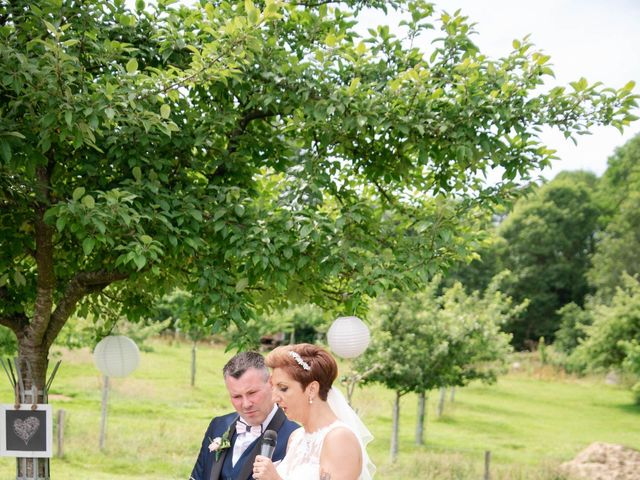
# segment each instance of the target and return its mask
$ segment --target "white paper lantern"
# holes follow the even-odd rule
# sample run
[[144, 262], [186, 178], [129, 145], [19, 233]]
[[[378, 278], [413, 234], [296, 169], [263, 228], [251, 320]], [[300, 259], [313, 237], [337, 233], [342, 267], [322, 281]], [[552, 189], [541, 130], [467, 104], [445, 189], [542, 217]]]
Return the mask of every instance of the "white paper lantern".
[[369, 329], [365, 323], [357, 317], [352, 316], [340, 317], [335, 320], [329, 329], [327, 336], [329, 345], [333, 352], [339, 356], [345, 358], [355, 358], [364, 352], [368, 346], [370, 341], [370, 334]]
[[139, 350], [135, 342], [126, 336], [117, 335], [104, 337], [96, 346], [93, 354], [95, 363], [98, 369], [107, 377], [125, 377], [132, 373], [138, 367], [140, 358]]

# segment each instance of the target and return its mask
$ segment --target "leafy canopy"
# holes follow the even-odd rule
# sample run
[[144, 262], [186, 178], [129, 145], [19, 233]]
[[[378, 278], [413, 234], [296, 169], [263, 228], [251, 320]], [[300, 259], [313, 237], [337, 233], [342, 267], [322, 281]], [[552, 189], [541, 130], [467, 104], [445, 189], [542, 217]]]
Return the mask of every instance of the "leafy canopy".
[[440, 279], [436, 278], [424, 289], [415, 293], [394, 292], [377, 298], [371, 313], [374, 329], [372, 344], [362, 356], [356, 360], [356, 370], [361, 372], [368, 371], [374, 364], [379, 367], [365, 377], [365, 382], [378, 382], [402, 395], [409, 392], [423, 392], [442, 387], [467, 385], [472, 380], [494, 381], [506, 359], [506, 355], [510, 350], [510, 335], [502, 332], [501, 328], [506, 321], [526, 307], [526, 302], [515, 306], [510, 298], [497, 289], [502, 276], [498, 275], [483, 294], [476, 292], [467, 295], [461, 283], [456, 283], [439, 295]]
[[[485, 57], [472, 42], [473, 28], [462, 14], [435, 14], [433, 5], [422, 1], [311, 3], [233, 1], [201, 2], [190, 8], [162, 0], [146, 7], [140, 0], [132, 12], [123, 1], [69, 2], [43, 1], [2, 3], [0, 14], [0, 323], [16, 332], [22, 353], [30, 352], [46, 367], [46, 352], [71, 314], [141, 317], [155, 298], [178, 285], [189, 291], [210, 328], [220, 330], [234, 321], [241, 329], [254, 310], [284, 297], [336, 303], [350, 312], [362, 306], [361, 300], [386, 290], [420, 285], [445, 265], [468, 254], [474, 207], [508, 199], [518, 179], [554, 158], [537, 136], [540, 126], [551, 125], [573, 138], [595, 124], [628, 125], [636, 98], [630, 84], [616, 90], [578, 80], [568, 87], [540, 88], [552, 75], [548, 57], [536, 51], [528, 40], [514, 41], [512, 53], [498, 60]], [[365, 6], [407, 9], [409, 34], [416, 46], [408, 47], [386, 27], [378, 27], [363, 38], [354, 33], [355, 13]], [[479, 178], [494, 167], [504, 168], [504, 183], [485, 187]], [[419, 46], [420, 32], [439, 28], [440, 40]]]

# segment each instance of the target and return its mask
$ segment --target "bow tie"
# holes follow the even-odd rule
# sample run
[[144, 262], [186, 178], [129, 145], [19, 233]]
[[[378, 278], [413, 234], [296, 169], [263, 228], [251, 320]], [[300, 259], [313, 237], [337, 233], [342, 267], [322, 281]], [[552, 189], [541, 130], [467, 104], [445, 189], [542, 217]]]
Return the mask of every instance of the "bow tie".
[[236, 423], [236, 432], [239, 434], [249, 433], [255, 436], [260, 436], [262, 433], [262, 425], [255, 426], [251, 426], [242, 421], [243, 420], [238, 419]]

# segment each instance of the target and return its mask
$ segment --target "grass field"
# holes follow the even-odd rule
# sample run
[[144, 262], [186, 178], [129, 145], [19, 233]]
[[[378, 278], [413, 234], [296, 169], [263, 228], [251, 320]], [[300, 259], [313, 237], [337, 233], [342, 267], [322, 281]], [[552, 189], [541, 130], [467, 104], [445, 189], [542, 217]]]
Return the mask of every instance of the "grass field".
[[[568, 378], [536, 365], [533, 361], [520, 359], [524, 367], [503, 377], [494, 385], [474, 384], [456, 391], [453, 403], [448, 397], [443, 417], [435, 418], [437, 395], [434, 391], [429, 400], [425, 447], [416, 447], [414, 443], [417, 398], [412, 394], [402, 398], [401, 409], [400, 456], [393, 465], [389, 461], [393, 393], [381, 387], [368, 387], [356, 390], [353, 401], [375, 436], [368, 451], [379, 469], [376, 478], [393, 480], [408, 479], [482, 479], [485, 451], [491, 451], [491, 479], [549, 480], [562, 478], [556, 472], [557, 467], [594, 441], [617, 443], [640, 449], [640, 408], [632, 404], [631, 394], [622, 387], [606, 385], [601, 380]], [[98, 449], [99, 439], [102, 379], [88, 350], [56, 352], [63, 361], [53, 386], [50, 400], [55, 412], [62, 408], [66, 411], [64, 457], [51, 459], [52, 478], [58, 480], [155, 480], [188, 479], [204, 432], [212, 416], [230, 411], [220, 371], [229, 355], [222, 346], [204, 345], [199, 346], [196, 386], [190, 387], [190, 346], [184, 343], [156, 340], [150, 343], [154, 351], [142, 353], [140, 368], [127, 379], [111, 379], [106, 446], [103, 452]], [[15, 458], [0, 458], [0, 480], [15, 478]], [[0, 403], [13, 403], [13, 396], [6, 379], [0, 382]]]

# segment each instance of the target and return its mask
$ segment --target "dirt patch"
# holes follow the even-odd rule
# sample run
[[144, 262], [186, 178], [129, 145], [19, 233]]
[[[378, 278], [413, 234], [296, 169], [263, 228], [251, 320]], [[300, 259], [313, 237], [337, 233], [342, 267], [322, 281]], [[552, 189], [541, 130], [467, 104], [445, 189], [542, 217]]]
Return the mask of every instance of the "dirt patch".
[[620, 445], [597, 442], [590, 445], [576, 456], [573, 460], [562, 464], [560, 469], [572, 479], [605, 480], [640, 480], [640, 451]]
[[72, 397], [67, 396], [60, 394], [49, 394], [48, 397], [49, 402], [57, 402], [61, 401], [64, 402], [68, 402], [73, 400]]

